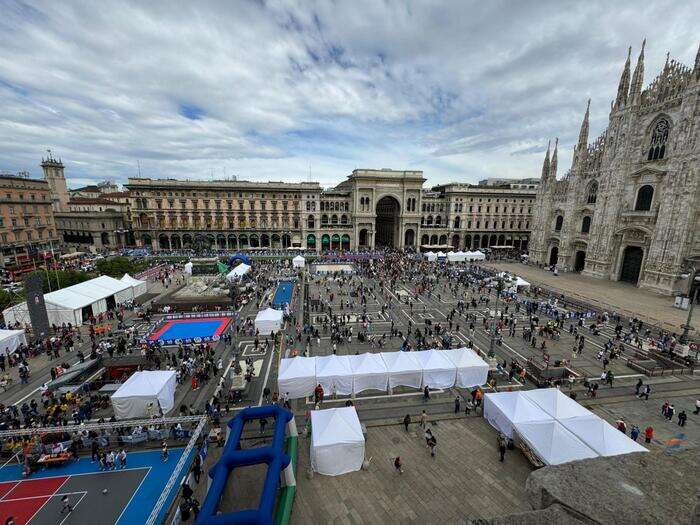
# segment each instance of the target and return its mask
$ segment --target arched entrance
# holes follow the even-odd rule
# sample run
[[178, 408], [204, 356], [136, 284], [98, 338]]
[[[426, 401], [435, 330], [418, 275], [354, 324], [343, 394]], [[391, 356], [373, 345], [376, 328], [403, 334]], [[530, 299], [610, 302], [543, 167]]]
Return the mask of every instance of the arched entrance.
[[454, 234], [452, 237], [452, 243], [451, 243], [454, 250], [459, 250], [460, 237], [458, 234]]
[[575, 255], [574, 270], [576, 272], [582, 272], [585, 267], [586, 252], [582, 250], [578, 250]]
[[377, 246], [392, 247], [396, 245], [398, 237], [398, 231], [400, 206], [397, 200], [393, 197], [389, 196], [385, 196], [377, 202], [376, 211], [376, 225], [375, 229], [376, 233], [375, 243]]
[[550, 253], [549, 262], [549, 266], [555, 266], [558, 262], [558, 246], [553, 246], [551, 249]]
[[341, 238], [341, 249], [345, 251], [350, 250], [350, 236], [347, 234], [343, 234]]
[[638, 282], [641, 270], [642, 262], [644, 253], [642, 248], [638, 246], [627, 246], [623, 252], [619, 281], [628, 282], [636, 285]]
[[404, 246], [406, 247], [410, 247], [414, 245], [415, 235], [414, 230], [412, 229], [408, 229], [405, 231]]
[[366, 229], [361, 229], [359, 233], [359, 241], [358, 243], [360, 247], [367, 247], [368, 245], [368, 230]]

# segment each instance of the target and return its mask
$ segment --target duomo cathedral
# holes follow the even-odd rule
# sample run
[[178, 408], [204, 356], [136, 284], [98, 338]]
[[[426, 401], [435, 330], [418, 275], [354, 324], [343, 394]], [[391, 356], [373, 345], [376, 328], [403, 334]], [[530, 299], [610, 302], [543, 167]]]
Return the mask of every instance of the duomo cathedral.
[[530, 259], [538, 263], [605, 279], [624, 281], [667, 295], [688, 290], [687, 269], [693, 265], [700, 268], [700, 187], [700, 48], [692, 68], [667, 57], [665, 65], [657, 77], [644, 89], [644, 43], [634, 67], [631, 71], [630, 47], [615, 98], [611, 103], [608, 127], [589, 144], [589, 101], [574, 151], [571, 169], [557, 181], [557, 143], [546, 153], [534, 210], [530, 247]]

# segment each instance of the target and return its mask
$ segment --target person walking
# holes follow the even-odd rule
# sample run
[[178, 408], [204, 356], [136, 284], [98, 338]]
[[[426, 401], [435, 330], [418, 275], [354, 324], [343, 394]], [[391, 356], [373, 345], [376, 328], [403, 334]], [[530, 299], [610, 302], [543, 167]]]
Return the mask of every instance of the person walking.
[[648, 401], [650, 393], [651, 393], [651, 387], [648, 383], [646, 386], [645, 384], [639, 396], [640, 400], [643, 396], [645, 398], [644, 399]]
[[122, 469], [126, 468], [127, 462], [127, 455], [126, 451], [123, 447], [118, 454], [117, 456], [119, 463], [119, 468]]
[[504, 460], [507, 448], [506, 438], [503, 434], [499, 434], [498, 437], [498, 441], [497, 441], [500, 458], [499, 462], [504, 462]]
[[66, 511], [69, 515], [72, 511], [73, 507], [70, 502], [69, 496], [67, 495], [63, 495], [61, 499], [61, 502], [62, 506], [60, 512], [62, 516]]
[[653, 438], [653, 428], [652, 426], [648, 426], [645, 430], [645, 443], [649, 444]]
[[460, 412], [460, 397], [458, 394], [455, 398], [454, 403], [454, 413], [457, 414]]
[[424, 429], [426, 428], [427, 420], [427, 414], [425, 410], [424, 409], [421, 413], [420, 419], [419, 422], [420, 427]]
[[700, 398], [698, 398], [695, 402], [695, 409], [692, 413], [696, 415], [700, 414]]
[[168, 444], [164, 441], [162, 442], [161, 459], [163, 462], [167, 462], [169, 457]]
[[196, 483], [199, 484], [201, 476], [202, 468], [201, 455], [197, 453], [194, 460], [192, 472]]
[[424, 388], [423, 395], [423, 402], [428, 402], [430, 399], [430, 391], [428, 386], [427, 384]]
[[641, 378], [639, 378], [635, 386], [635, 395], [639, 397], [640, 395], [640, 390], [643, 385], [643, 382]]
[[672, 421], [675, 412], [675, 408], [673, 404], [669, 404], [669, 405], [666, 412], [666, 418], [668, 421]]
[[405, 431], [408, 432], [409, 430], [409, 426], [411, 423], [411, 418], [409, 414], [406, 414], [403, 420], [404, 428], [405, 426]]
[[431, 435], [431, 437], [428, 441], [428, 446], [430, 449], [430, 453], [432, 458], [434, 459], [436, 455], [437, 449], [437, 441], [435, 437], [436, 436]]
[[635, 441], [637, 441], [638, 437], [639, 437], [640, 431], [639, 427], [637, 425], [633, 425], [630, 434], [630, 438], [634, 440]]
[[685, 411], [686, 410], [681, 410], [678, 414], [678, 425], [682, 427], [684, 427], [687, 419], [687, 415]]
[[402, 461], [400, 457], [398, 455], [394, 460], [394, 465], [395, 469], [399, 474], [403, 474]]

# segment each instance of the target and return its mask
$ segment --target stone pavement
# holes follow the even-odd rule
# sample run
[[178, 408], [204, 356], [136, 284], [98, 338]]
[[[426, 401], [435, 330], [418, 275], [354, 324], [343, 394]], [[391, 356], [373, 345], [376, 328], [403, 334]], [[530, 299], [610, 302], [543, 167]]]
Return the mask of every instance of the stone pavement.
[[[520, 263], [498, 261], [484, 265], [517, 274], [535, 285], [554, 288], [572, 298], [591, 303], [602, 309], [615, 310], [626, 316], [637, 316], [655, 325], [662, 323], [669, 325], [668, 328], [679, 332], [687, 317], [687, 312], [673, 307], [673, 298], [642, 290], [626, 283], [593, 278], [574, 273], [560, 273], [557, 277], [548, 271]], [[691, 325], [697, 330], [700, 329], [700, 319], [696, 316]]]
[[[525, 492], [525, 480], [533, 469], [520, 452], [508, 452], [504, 463], [500, 463], [496, 446], [496, 434], [483, 418], [463, 418], [430, 424], [438, 442], [437, 457], [432, 459], [421, 432], [417, 436], [415, 423], [408, 434], [401, 425], [368, 427], [365, 457], [372, 458], [368, 470], [332, 477], [316, 474], [309, 480], [306, 471], [310, 468], [309, 452], [310, 438], [300, 438], [296, 501], [292, 520], [292, 524], [323, 523], [463, 523], [469, 518], [486, 518], [530, 509]], [[404, 474], [398, 474], [393, 467], [393, 460], [399, 454], [404, 464]]]

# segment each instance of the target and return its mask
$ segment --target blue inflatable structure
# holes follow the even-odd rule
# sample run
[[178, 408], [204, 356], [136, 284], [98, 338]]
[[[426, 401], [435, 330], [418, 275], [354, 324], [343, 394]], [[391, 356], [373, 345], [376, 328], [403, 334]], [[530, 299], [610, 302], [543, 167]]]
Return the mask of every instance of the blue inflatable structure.
[[[292, 412], [274, 404], [260, 407], [246, 408], [228, 423], [230, 433], [220, 460], [210, 471], [211, 484], [200, 510], [196, 523], [197, 525], [262, 524], [273, 524], [275, 502], [282, 472], [290, 464], [291, 458], [285, 452], [285, 434], [286, 426], [293, 417]], [[219, 504], [231, 471], [236, 468], [264, 463], [268, 466], [258, 508], [217, 515]], [[252, 420], [258, 420], [262, 418], [274, 418], [275, 422], [272, 443], [268, 446], [243, 450], [240, 446], [240, 439], [245, 423]]]
[[252, 261], [249, 257], [242, 253], [237, 253], [229, 258], [228, 263], [228, 268], [233, 268], [237, 260], [248, 265], [252, 267]]

